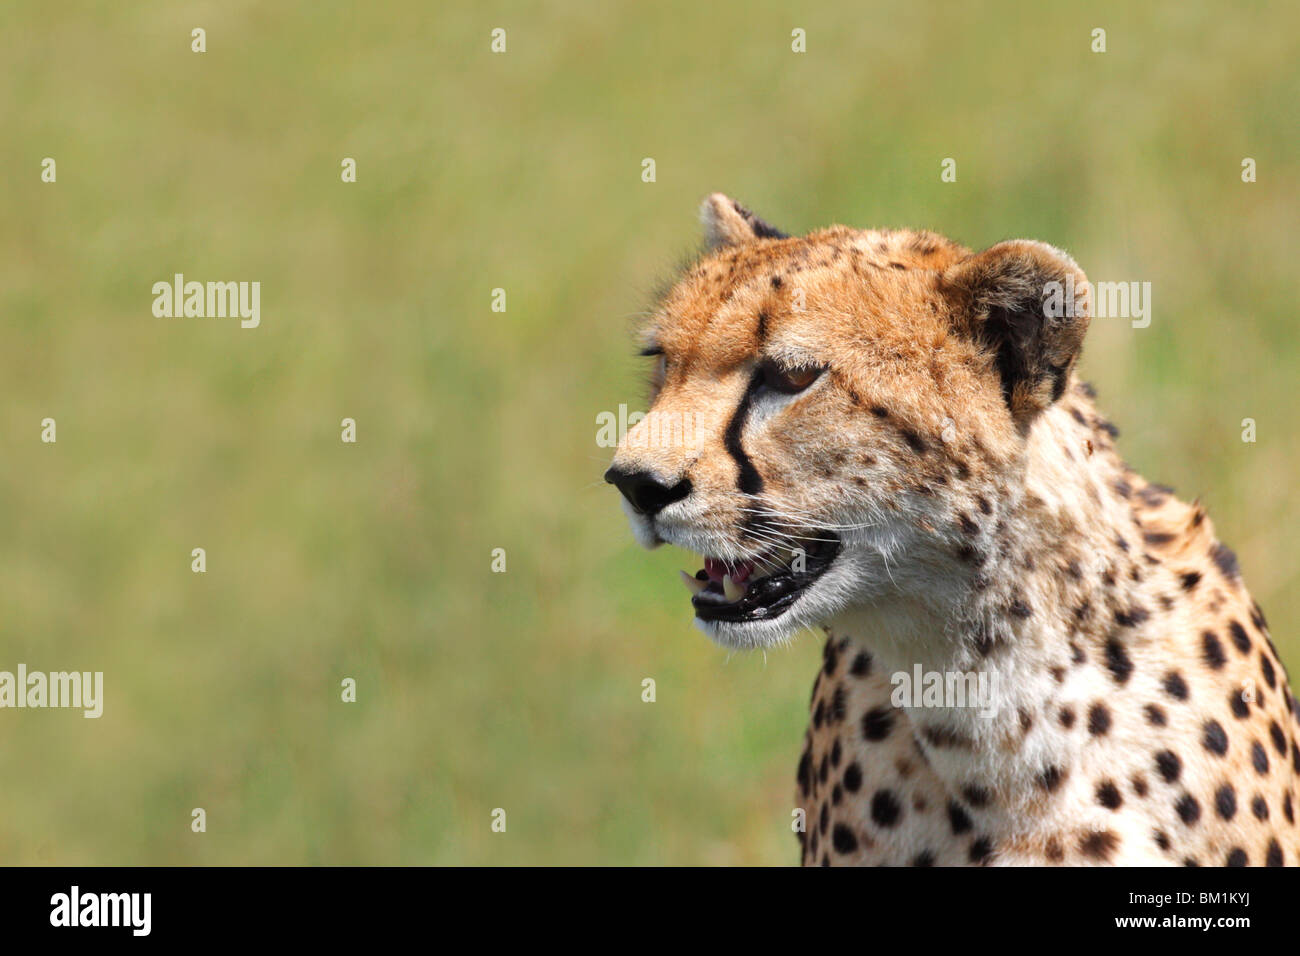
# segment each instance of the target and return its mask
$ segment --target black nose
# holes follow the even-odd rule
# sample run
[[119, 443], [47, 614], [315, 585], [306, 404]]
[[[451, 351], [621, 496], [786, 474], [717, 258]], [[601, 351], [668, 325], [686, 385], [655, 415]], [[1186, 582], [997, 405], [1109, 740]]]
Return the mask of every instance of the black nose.
[[692, 490], [689, 479], [684, 479], [670, 487], [663, 484], [647, 472], [626, 472], [612, 467], [604, 474], [604, 480], [616, 486], [636, 511], [651, 518], [669, 504], [685, 498]]

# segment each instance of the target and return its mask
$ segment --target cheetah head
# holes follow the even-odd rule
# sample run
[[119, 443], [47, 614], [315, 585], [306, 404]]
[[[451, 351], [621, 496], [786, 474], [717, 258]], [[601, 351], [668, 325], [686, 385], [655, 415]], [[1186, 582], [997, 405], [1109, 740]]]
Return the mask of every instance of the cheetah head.
[[[662, 299], [642, 333], [641, 351], [653, 364], [650, 410], [623, 438], [605, 478], [619, 489], [634, 535], [647, 548], [667, 542], [701, 555], [703, 568], [684, 575], [698, 625], [720, 645], [752, 648], [775, 644], [852, 608], [896, 599], [939, 600], [969, 585], [973, 573], [960, 518], [975, 502], [1010, 493], [1034, 421], [1066, 388], [1087, 324], [1086, 279], [1068, 255], [1030, 240], [1002, 242], [977, 255], [935, 233], [831, 227], [800, 237], [788, 237], [721, 193], [702, 205], [707, 250]], [[1064, 316], [1044, 315], [1053, 282], [1079, 291]]]

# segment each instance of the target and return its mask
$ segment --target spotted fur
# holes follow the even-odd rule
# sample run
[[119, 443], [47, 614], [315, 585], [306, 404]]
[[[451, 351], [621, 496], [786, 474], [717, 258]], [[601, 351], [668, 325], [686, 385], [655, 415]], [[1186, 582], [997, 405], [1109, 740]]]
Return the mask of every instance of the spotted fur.
[[[934, 233], [833, 227], [789, 238], [725, 196], [714, 195], [703, 205], [707, 250], [661, 301], [641, 343], [656, 362], [651, 411], [618, 448], [616, 467], [655, 477], [668, 502], [650, 514], [627, 508], [635, 535], [647, 547], [666, 541], [724, 561], [753, 558], [774, 540], [793, 542], [831, 528], [842, 542], [835, 563], [778, 619], [702, 625], [711, 638], [730, 647], [763, 647], [815, 626], [828, 635], [797, 778], [797, 806], [807, 813], [801, 858], [808, 864], [1294, 865], [1299, 862], [1300, 713], [1262, 613], [1204, 509], [1135, 474], [1116, 453], [1116, 434], [1074, 372], [1089, 319], [1086, 294], [1072, 315], [1047, 317], [1042, 307], [1049, 282], [1087, 282], [1068, 255], [1041, 243], [1014, 240], [977, 254]], [[984, 674], [997, 690], [993, 716], [963, 705], [895, 705], [895, 674]], [[815, 383], [797, 394], [774, 395], [761, 389], [762, 363], [821, 370]], [[645, 441], [657, 418], [693, 415], [693, 441]]]

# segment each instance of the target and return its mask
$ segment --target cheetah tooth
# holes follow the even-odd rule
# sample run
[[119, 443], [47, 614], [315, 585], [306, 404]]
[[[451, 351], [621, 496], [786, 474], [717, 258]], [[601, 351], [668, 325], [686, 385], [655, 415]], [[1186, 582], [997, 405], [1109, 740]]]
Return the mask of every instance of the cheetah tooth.
[[729, 574], [724, 574], [723, 581], [723, 592], [727, 601], [731, 602], [735, 602], [739, 600], [744, 596], [746, 589], [734, 582]]
[[708, 582], [700, 581], [694, 576], [683, 570], [679, 572], [683, 582], [693, 594], [697, 594], [704, 590]]

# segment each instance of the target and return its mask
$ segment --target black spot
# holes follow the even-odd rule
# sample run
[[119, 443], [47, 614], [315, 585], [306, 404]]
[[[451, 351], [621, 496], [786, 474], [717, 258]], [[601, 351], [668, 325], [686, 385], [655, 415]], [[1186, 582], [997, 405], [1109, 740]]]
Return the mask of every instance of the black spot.
[[1135, 794], [1140, 797], [1145, 797], [1148, 792], [1148, 786], [1145, 777], [1139, 774], [1135, 774], [1132, 779], [1132, 783]]
[[896, 825], [903, 809], [892, 791], [883, 788], [874, 794], [871, 804], [871, 817], [879, 826], [888, 828]]
[[878, 405], [872, 407], [870, 411], [874, 416], [882, 419], [887, 417], [889, 413], [884, 407]]
[[850, 764], [846, 769], [843, 776], [843, 785], [845, 789], [851, 793], [856, 793], [860, 788], [862, 781], [862, 773], [858, 764], [855, 762]]
[[839, 656], [834, 640], [828, 640], [823, 648], [824, 671], [827, 676], [832, 676], [838, 665]]
[[1260, 653], [1261, 663], [1261, 671], [1264, 678], [1265, 682], [1270, 689], [1274, 689], [1276, 685], [1275, 671], [1271, 662], [1262, 649]]
[[1196, 823], [1200, 819], [1201, 809], [1199, 803], [1194, 796], [1185, 793], [1175, 804], [1175, 809], [1183, 823], [1190, 826]]
[[968, 804], [977, 808], [981, 808], [987, 805], [990, 799], [990, 793], [985, 789], [975, 785], [968, 785], [962, 789], [962, 795]]
[[1193, 867], [1199, 867], [1199, 863], [1197, 859], [1193, 857], [1186, 857], [1183, 861], [1183, 865], [1190, 868]]
[[1224, 820], [1231, 820], [1235, 815], [1237, 808], [1237, 802], [1234, 788], [1229, 784], [1224, 784], [1215, 793], [1215, 809], [1220, 818]]
[[1064, 729], [1068, 730], [1074, 725], [1075, 719], [1075, 714], [1072, 707], [1066, 705], [1061, 708], [1058, 719]]
[[1052, 766], [1047, 768], [1040, 774], [1038, 782], [1041, 787], [1049, 793], [1057, 790], [1065, 775], [1064, 771], [1060, 767]]
[[1127, 611], [1116, 611], [1115, 615], [1115, 619], [1118, 625], [1122, 627], [1133, 627], [1146, 621], [1149, 617], [1149, 613], [1145, 608], [1135, 605]]
[[799, 762], [797, 776], [800, 790], [803, 794], [810, 792], [812, 788], [812, 775], [811, 756], [809, 751], [805, 750], [802, 755]]
[[1229, 705], [1235, 717], [1239, 719], [1243, 719], [1247, 717], [1249, 713], [1249, 707], [1241, 692], [1234, 691], [1229, 694]]
[[850, 673], [856, 677], [863, 677], [869, 674], [871, 666], [871, 655], [864, 651], [859, 653], [855, 656], [850, 669]]
[[1106, 663], [1114, 678], [1121, 685], [1127, 682], [1133, 670], [1133, 664], [1124, 648], [1116, 639], [1112, 638], [1106, 643]]
[[1208, 666], [1216, 670], [1221, 669], [1227, 661], [1222, 644], [1217, 635], [1210, 631], [1205, 631], [1202, 636], [1204, 659]]
[[1154, 839], [1158, 847], [1164, 851], [1168, 851], [1171, 846], [1171, 842], [1166, 833], [1162, 830], [1156, 830], [1154, 834]]
[[1252, 813], [1257, 819], [1263, 821], [1268, 819], [1269, 815], [1269, 810], [1266, 800], [1258, 794], [1253, 798], [1251, 807]]
[[1294, 823], [1295, 819], [1293, 802], [1291, 794], [1286, 794], [1283, 803], [1283, 813], [1288, 823]]
[[823, 836], [826, 832], [829, 825], [829, 804], [822, 804], [819, 820], [819, 831]]
[[1171, 696], [1178, 700], [1183, 701], [1187, 700], [1189, 693], [1187, 684], [1181, 675], [1176, 671], [1172, 671], [1165, 675], [1163, 686], [1166, 692]]
[[992, 852], [992, 846], [990, 841], [987, 837], [982, 837], [973, 841], [969, 849], [968, 858], [970, 862], [980, 864], [986, 863], [991, 858]]
[[1110, 712], [1104, 704], [1097, 702], [1090, 707], [1088, 715], [1088, 729], [1090, 734], [1094, 736], [1100, 736], [1107, 733], [1112, 723]]
[[1221, 543], [1217, 543], [1211, 548], [1210, 555], [1213, 561], [1225, 578], [1234, 581], [1239, 577], [1239, 568], [1236, 555], [1231, 549]]
[[771, 278], [771, 283], [772, 287], [778, 289], [782, 287], [783, 281], [782, 277], [779, 275], [773, 275]]
[[842, 788], [837, 784], [832, 788], [831, 801], [833, 805], [837, 806], [841, 803], [843, 796]]
[[983, 657], [988, 657], [995, 647], [997, 643], [994, 637], [985, 626], [981, 625], [979, 630], [975, 634], [973, 638], [977, 652]]
[[1210, 719], [1204, 724], [1203, 743], [1205, 749], [1218, 756], [1223, 757], [1228, 750], [1229, 742], [1225, 730], [1217, 720]]
[[836, 822], [832, 834], [832, 843], [836, 852], [842, 854], [850, 854], [858, 849], [858, 840], [850, 828], [843, 823]]
[[935, 854], [931, 851], [926, 850], [913, 858], [911, 865], [917, 867], [929, 867], [935, 865]]
[[1116, 785], [1111, 780], [1106, 780], [1099, 785], [1096, 791], [1096, 797], [1099, 804], [1111, 810], [1117, 810], [1122, 804], [1122, 797]]
[[1167, 718], [1163, 709], [1157, 704], [1152, 703], [1145, 705], [1144, 710], [1147, 721], [1154, 726], [1165, 726], [1167, 723]]
[[1021, 599], [1015, 599], [1010, 606], [1009, 611], [1015, 618], [1026, 619], [1032, 616], [1032, 611], [1028, 605]]
[[901, 435], [912, 450], [918, 453], [923, 453], [927, 450], [927, 446], [924, 440], [915, 432], [905, 428], [901, 430]]
[[1279, 755], [1285, 758], [1287, 751], [1287, 742], [1284, 734], [1281, 728], [1276, 721], [1271, 721], [1269, 729], [1271, 739], [1273, 744]]
[[1283, 852], [1277, 840], [1271, 839], [1267, 848], [1266, 855], [1266, 866], [1271, 867], [1280, 867], [1284, 865], [1283, 856]]
[[1251, 753], [1253, 768], [1261, 775], [1266, 775], [1269, 771], [1269, 759], [1263, 747], [1257, 741], [1252, 744]]
[[1181, 584], [1184, 590], [1192, 590], [1198, 584], [1201, 579], [1201, 573], [1198, 571], [1183, 572], [1180, 576]]
[[978, 533], [979, 530], [978, 525], [967, 515], [963, 514], [959, 516], [959, 523], [963, 533], [972, 536]]
[[1175, 782], [1181, 774], [1182, 762], [1176, 754], [1168, 750], [1162, 750], [1156, 754], [1156, 766], [1163, 779], [1169, 783]]
[[862, 727], [864, 738], [870, 741], [879, 741], [888, 737], [892, 729], [894, 721], [894, 714], [889, 706], [879, 706], [865, 713], [862, 719]]
[[[847, 707], [846, 692], [842, 686], [837, 686], [832, 698], [830, 713], [830, 721], [837, 723], [842, 722], [847, 714]], [[838, 764], [838, 759], [834, 759], [834, 763]], [[838, 740], [835, 745], [838, 747]]]
[[1251, 644], [1248, 636], [1243, 626], [1237, 620], [1232, 620], [1229, 625], [1229, 631], [1234, 644], [1240, 652], [1244, 654], [1249, 652]]
[[1247, 856], [1244, 850], [1240, 848], [1234, 848], [1228, 854], [1226, 858], [1225, 865], [1229, 867], [1243, 867], [1247, 866]]
[[834, 742], [831, 753], [831, 763], [833, 767], [838, 767], [842, 757], [842, 750], [840, 740], [837, 738]]
[[948, 814], [953, 834], [959, 835], [969, 831], [972, 827], [972, 821], [961, 805], [954, 801], [950, 801], [948, 805]]

